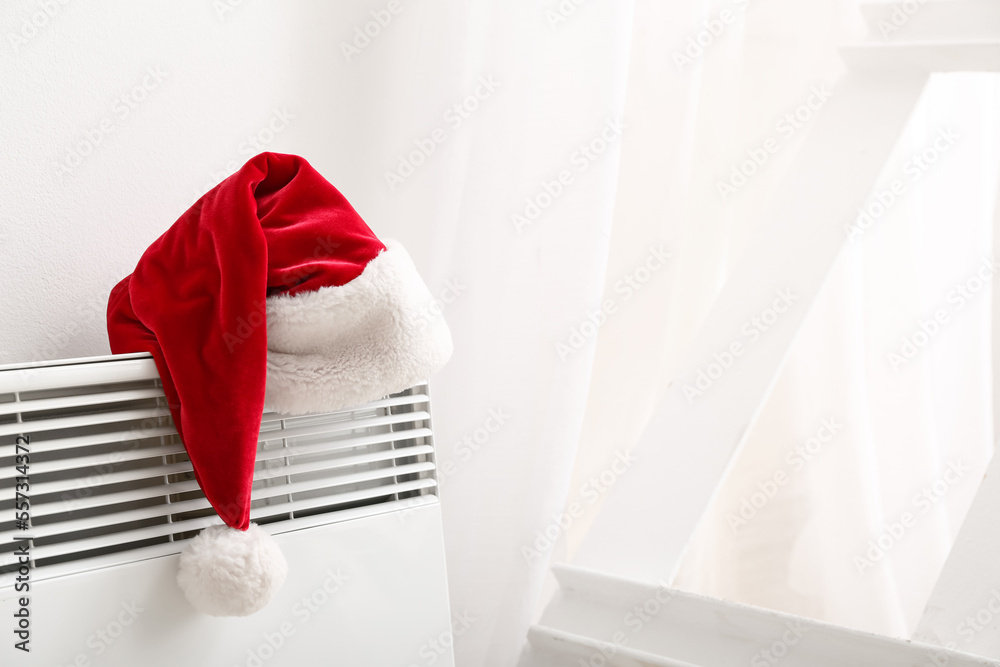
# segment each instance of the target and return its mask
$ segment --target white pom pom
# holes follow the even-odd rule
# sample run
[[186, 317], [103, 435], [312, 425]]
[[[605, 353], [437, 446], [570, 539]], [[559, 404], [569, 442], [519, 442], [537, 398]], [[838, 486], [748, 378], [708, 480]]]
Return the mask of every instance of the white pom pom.
[[246, 616], [263, 609], [284, 582], [288, 571], [287, 563], [279, 547], [268, 533], [255, 524], [251, 524], [246, 532], [222, 525], [210, 526], [194, 538], [181, 554], [177, 581], [189, 602], [200, 612], [214, 616]]

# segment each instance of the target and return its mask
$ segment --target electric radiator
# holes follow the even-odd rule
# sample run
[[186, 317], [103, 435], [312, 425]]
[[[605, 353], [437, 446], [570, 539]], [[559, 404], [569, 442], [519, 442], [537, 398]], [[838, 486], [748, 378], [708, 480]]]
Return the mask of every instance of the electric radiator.
[[5, 623], [1, 665], [85, 666], [89, 665], [240, 666], [318, 665], [375, 666], [454, 665], [428, 390], [426, 383], [351, 410], [294, 417], [263, 413], [252, 496], [251, 519], [273, 534], [290, 564], [284, 587], [264, 610], [247, 618], [216, 618], [196, 613], [175, 584], [178, 554], [200, 529], [220, 521], [201, 492], [168, 411], [154, 362], [148, 354], [132, 354], [0, 367], [0, 606]]

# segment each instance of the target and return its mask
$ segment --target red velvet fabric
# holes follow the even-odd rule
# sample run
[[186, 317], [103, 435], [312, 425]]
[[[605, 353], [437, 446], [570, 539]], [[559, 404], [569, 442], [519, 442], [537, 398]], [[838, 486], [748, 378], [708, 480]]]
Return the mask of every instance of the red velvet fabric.
[[145, 251], [133, 272], [111, 290], [108, 308], [108, 333], [113, 354], [147, 351], [154, 357], [174, 421], [187, 450], [201, 489], [226, 524], [244, 531], [249, 525], [250, 493], [265, 391], [267, 343], [265, 316], [265, 297], [278, 293], [294, 294], [351, 282], [384, 247], [343, 196], [301, 157], [265, 152], [251, 159], [238, 171], [203, 196]]

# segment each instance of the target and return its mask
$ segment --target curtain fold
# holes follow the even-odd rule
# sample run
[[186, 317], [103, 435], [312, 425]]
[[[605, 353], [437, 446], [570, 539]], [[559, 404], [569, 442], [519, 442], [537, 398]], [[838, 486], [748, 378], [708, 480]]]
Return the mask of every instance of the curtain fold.
[[[443, 498], [453, 606], [481, 620], [455, 641], [458, 664], [511, 665], [524, 643], [526, 628], [552, 592], [547, 566], [571, 559], [602, 507], [605, 483], [629, 484], [623, 454], [635, 442], [747, 240], [752, 237], [832, 84], [844, 72], [836, 47], [865, 33], [854, 1], [805, 7], [786, 0], [740, 6], [727, 2], [668, 4], [639, 0], [625, 5], [585, 4], [553, 20], [554, 4], [468, 4], [467, 41], [452, 46], [481, 54], [455, 66], [454, 79], [472, 82], [483, 71], [495, 72], [502, 86], [449, 159], [430, 196], [449, 215], [427, 222], [435, 238], [450, 239], [451, 255], [431, 269], [444, 281], [456, 275], [467, 289], [446, 312], [459, 341], [455, 361], [436, 383]], [[961, 208], [965, 232], [953, 232], [951, 197], [992, 203], [989, 176], [956, 190], [954, 180], [999, 154], [989, 142], [932, 188], [922, 185], [857, 247], [846, 247], [817, 300], [773, 391], [689, 547], [676, 583], [689, 590], [793, 612], [873, 631], [908, 636], [975, 487], [956, 488], [913, 534], [912, 542], [861, 575], [851, 557], [912, 499], [906, 492], [944, 472], [950, 457], [969, 461], [974, 479], [992, 452], [988, 385], [990, 332], [979, 310], [948, 331], [953, 344], [926, 356], [936, 367], [913, 370], [920, 380], [885, 370], [885, 348], [927, 309], [941, 285], [978, 249], [991, 247], [987, 205]], [[758, 483], [786, 466], [787, 449], [806, 441], [830, 418], [849, 424], [742, 531], [733, 532], [725, 518]], [[944, 118], [958, 106], [944, 102], [965, 95], [969, 123], [980, 105], [995, 104], [992, 82], [951, 79], [930, 92], [923, 106], [940, 105]], [[681, 67], [676, 54], [724, 9], [736, 17], [712, 45]], [[914, 120], [885, 176], [934, 132]], [[733, 173], [771, 138], [778, 144], [765, 163], [742, 182]], [[612, 517], [642, 530], [645, 522], [669, 520], [669, 508], [651, 508], [647, 516]], [[608, 121], [623, 126], [596, 157], [581, 148], [599, 139]], [[939, 386], [966, 387], [971, 400], [957, 412]], [[980, 116], [970, 132], [983, 134], [991, 124]], [[492, 433], [490, 414], [510, 416]], [[403, 191], [392, 203], [403, 211], [410, 195]], [[442, 44], [426, 42], [420, 48], [438, 54]], [[804, 105], [809, 116], [786, 120]]]
[[[481, 77], [492, 77], [497, 88], [441, 145], [441, 154], [378, 205], [383, 219], [408, 222], [393, 233], [407, 243], [424, 244], [432, 291], [457, 284], [459, 293], [442, 307], [457, 343], [453, 359], [432, 383], [452, 610], [476, 620], [454, 640], [457, 665], [514, 665], [537, 606], [554, 547], [564, 529], [559, 525], [582, 427], [596, 337], [589, 334], [588, 313], [599, 308], [606, 275], [621, 142], [629, 131], [623, 111], [632, 28], [630, 3], [590, 3], [552, 20], [557, 2], [479, 3], [421, 4], [423, 36], [406, 56], [411, 62], [407, 98], [398, 100], [400, 119], [408, 108], [426, 110], [423, 125], [408, 121], [393, 130], [393, 155], [429, 129], [449, 105], [462, 100]], [[443, 24], [461, 25], [462, 34], [435, 28]]]
[[[690, 546], [676, 583], [698, 592], [805, 615], [872, 632], [908, 638], [914, 629], [993, 452], [991, 295], [994, 270], [992, 204], [998, 172], [997, 118], [982, 119], [983, 108], [997, 108], [998, 78], [963, 74], [934, 77], [872, 193], [872, 202], [896, 181], [906, 184], [902, 196], [867, 229], [854, 228], [800, 332], [773, 391]], [[945, 149], [925, 171], [913, 158]], [[944, 127], [967, 140], [948, 145], [940, 139]], [[785, 481], [772, 497], [762, 497], [780, 471]]]

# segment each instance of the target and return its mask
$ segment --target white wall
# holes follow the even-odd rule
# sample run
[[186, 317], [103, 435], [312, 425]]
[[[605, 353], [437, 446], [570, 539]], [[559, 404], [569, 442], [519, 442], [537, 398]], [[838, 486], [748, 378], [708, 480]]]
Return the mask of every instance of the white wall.
[[[0, 363], [109, 353], [103, 318], [109, 289], [132, 270], [142, 251], [204, 192], [259, 151], [252, 141], [265, 150], [302, 154], [348, 197], [378, 235], [402, 238], [433, 288], [442, 279], [428, 270], [430, 241], [410, 231], [435, 215], [424, 187], [400, 188], [391, 198], [382, 172], [394, 165], [394, 156], [425, 129], [428, 117], [440, 116], [438, 100], [460, 98], [463, 84], [448, 66], [448, 43], [433, 51], [443, 60], [423, 64], [438, 69], [441, 90], [410, 90], [408, 75], [397, 64], [409, 62], [424, 10], [420, 0], [400, 0], [399, 11], [368, 46], [348, 62], [339, 45], [387, 4], [387, 0], [343, 3], [184, 0], [165, 3], [72, 0], [20, 0], [0, 5], [0, 202]], [[455, 145], [446, 145], [411, 180], [434, 178], [434, 171], [446, 168]], [[403, 104], [413, 124], [378, 122]]]

